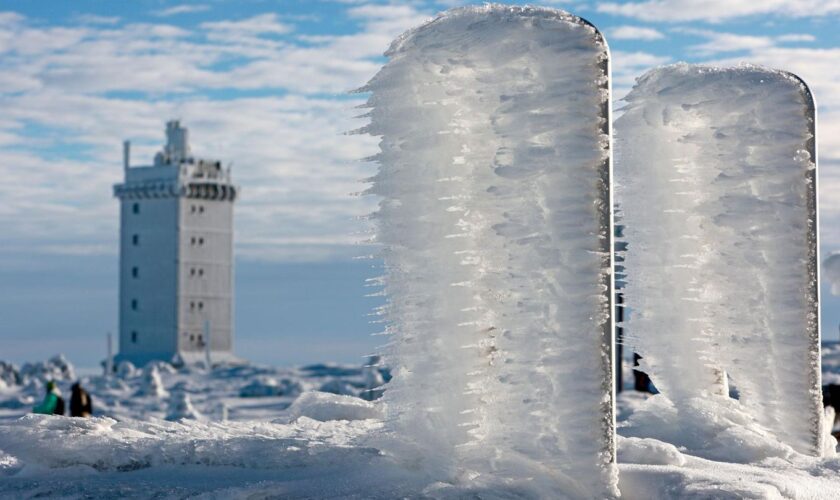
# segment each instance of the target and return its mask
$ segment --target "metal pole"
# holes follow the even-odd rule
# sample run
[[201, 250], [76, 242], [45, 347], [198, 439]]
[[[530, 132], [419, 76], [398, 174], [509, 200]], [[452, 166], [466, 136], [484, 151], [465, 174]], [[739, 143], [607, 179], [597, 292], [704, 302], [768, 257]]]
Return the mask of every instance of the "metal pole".
[[616, 294], [616, 359], [615, 363], [616, 379], [616, 392], [621, 393], [623, 390], [623, 325], [624, 317], [623, 294], [620, 292]]
[[205, 350], [205, 360], [207, 369], [210, 370], [212, 369], [211, 356], [211, 349], [210, 324], [209, 320], [205, 319], [204, 326]]
[[107, 334], [107, 354], [105, 366], [105, 377], [108, 378], [113, 374], [113, 356], [112, 339], [112, 335], [109, 331]]

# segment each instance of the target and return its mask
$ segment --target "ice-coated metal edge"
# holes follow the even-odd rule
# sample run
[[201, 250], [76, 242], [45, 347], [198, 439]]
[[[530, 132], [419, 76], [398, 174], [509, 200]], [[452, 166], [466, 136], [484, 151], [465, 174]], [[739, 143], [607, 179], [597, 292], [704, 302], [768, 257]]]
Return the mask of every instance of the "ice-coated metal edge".
[[607, 138], [607, 155], [599, 170], [603, 188], [601, 192], [603, 197], [600, 204], [599, 225], [606, 229], [606, 234], [602, 236], [601, 250], [606, 257], [607, 272], [603, 283], [606, 289], [606, 303], [605, 307], [608, 319], [602, 330], [602, 342], [607, 351], [602, 358], [604, 392], [609, 396], [606, 410], [607, 418], [603, 431], [606, 441], [607, 450], [612, 464], [617, 464], [616, 438], [615, 434], [616, 424], [615, 347], [615, 284], [614, 261], [613, 173], [613, 142], [611, 113], [612, 95], [611, 60], [609, 47], [605, 38], [595, 25], [586, 19], [574, 16], [579, 23], [593, 29], [595, 41], [604, 47], [604, 59], [598, 63], [605, 80], [600, 88], [606, 92], [606, 98], [602, 104], [601, 115], [603, 119], [602, 132]]
[[805, 179], [807, 186], [807, 205], [808, 215], [806, 240], [808, 245], [808, 254], [807, 271], [810, 287], [809, 294], [808, 315], [806, 319], [807, 334], [810, 341], [808, 356], [811, 363], [811, 369], [808, 374], [810, 386], [812, 390], [811, 398], [810, 419], [814, 428], [814, 455], [822, 456], [822, 444], [825, 438], [825, 429], [823, 423], [821, 362], [821, 336], [819, 268], [820, 264], [818, 192], [818, 152], [816, 135], [817, 119], [817, 109], [815, 99], [809, 86], [800, 76], [787, 71], [781, 72], [799, 83], [806, 107], [804, 115], [808, 123], [810, 137], [805, 145], [814, 163], [814, 168], [806, 172]]

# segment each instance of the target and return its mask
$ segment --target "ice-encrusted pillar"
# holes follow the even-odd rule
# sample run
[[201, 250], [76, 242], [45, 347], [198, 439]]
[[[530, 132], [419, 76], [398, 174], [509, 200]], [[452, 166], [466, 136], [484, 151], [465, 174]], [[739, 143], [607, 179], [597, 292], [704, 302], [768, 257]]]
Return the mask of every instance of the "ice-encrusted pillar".
[[814, 100], [807, 86], [793, 74], [752, 66], [721, 68], [680, 64], [652, 70], [638, 80], [616, 125], [618, 158], [618, 195], [623, 208], [627, 251], [624, 264], [628, 271], [625, 299], [633, 312], [626, 336], [644, 358], [644, 367], [658, 388], [679, 406], [682, 401], [715, 393], [724, 372], [738, 390], [743, 408], [785, 442], [800, 452], [820, 455], [823, 443], [820, 360], [815, 120]]
[[543, 497], [610, 497], [617, 494], [615, 465], [612, 357], [612, 246], [609, 69], [608, 47], [598, 30], [580, 18], [555, 9], [490, 5], [452, 10], [398, 38], [387, 53], [389, 61], [368, 85], [371, 124], [363, 130], [380, 138], [379, 168], [369, 192], [383, 197], [375, 217], [386, 266], [385, 289], [389, 301], [383, 311], [391, 338], [383, 355], [395, 374], [385, 391], [388, 437], [379, 445], [443, 480], [517, 484]]

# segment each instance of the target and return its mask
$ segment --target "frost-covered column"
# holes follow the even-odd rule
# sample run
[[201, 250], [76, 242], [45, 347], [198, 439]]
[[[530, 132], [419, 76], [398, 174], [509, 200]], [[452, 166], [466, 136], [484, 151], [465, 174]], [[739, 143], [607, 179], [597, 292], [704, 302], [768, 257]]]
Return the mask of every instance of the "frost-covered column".
[[383, 198], [376, 216], [386, 264], [385, 290], [390, 300], [384, 312], [393, 336], [384, 354], [395, 375], [384, 393], [391, 441], [381, 446], [414, 459], [443, 479], [520, 480], [543, 496], [604, 497], [616, 494], [612, 373], [611, 248], [608, 52], [602, 36], [588, 23], [561, 11], [539, 8], [488, 6], [453, 10], [397, 39], [387, 54], [389, 61], [364, 90], [372, 91], [369, 133], [381, 137], [378, 172], [370, 191]]
[[644, 358], [644, 367], [658, 388], [676, 403], [715, 392], [723, 369], [740, 393], [740, 401], [757, 420], [776, 433], [778, 437], [801, 452], [818, 453], [822, 442], [817, 270], [816, 178], [813, 99], [804, 83], [792, 74], [750, 66], [726, 69], [681, 64], [654, 70], [644, 75], [626, 99], [628, 105], [616, 124], [619, 196], [624, 211], [625, 237], [628, 243], [626, 301], [633, 312], [627, 337]]

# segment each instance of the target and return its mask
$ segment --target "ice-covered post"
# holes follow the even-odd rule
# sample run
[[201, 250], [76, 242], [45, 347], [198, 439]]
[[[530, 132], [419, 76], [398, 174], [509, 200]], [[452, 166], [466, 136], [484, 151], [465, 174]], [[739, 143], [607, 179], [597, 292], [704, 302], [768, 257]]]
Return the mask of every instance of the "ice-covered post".
[[751, 66], [718, 68], [682, 64], [656, 69], [643, 76], [628, 97], [624, 113], [616, 122], [619, 196], [628, 246], [624, 264], [628, 270], [625, 299], [634, 312], [625, 336], [643, 357], [644, 369], [661, 391], [679, 406], [692, 398], [722, 392], [727, 374], [738, 390], [743, 407], [781, 439], [803, 453], [820, 454], [823, 443], [820, 360], [815, 122], [815, 103], [806, 85], [793, 74]]
[[369, 192], [383, 197], [377, 214], [378, 240], [384, 247], [387, 332], [393, 334], [384, 354], [395, 375], [383, 395], [391, 441], [379, 445], [447, 480], [468, 479], [476, 483], [531, 478], [526, 487], [543, 497], [609, 497], [617, 494], [614, 460], [611, 184], [608, 47], [598, 30], [584, 20], [555, 9], [490, 5], [452, 10], [397, 39], [387, 53], [389, 61], [368, 85], [371, 124], [363, 130], [380, 138], [379, 171]]

